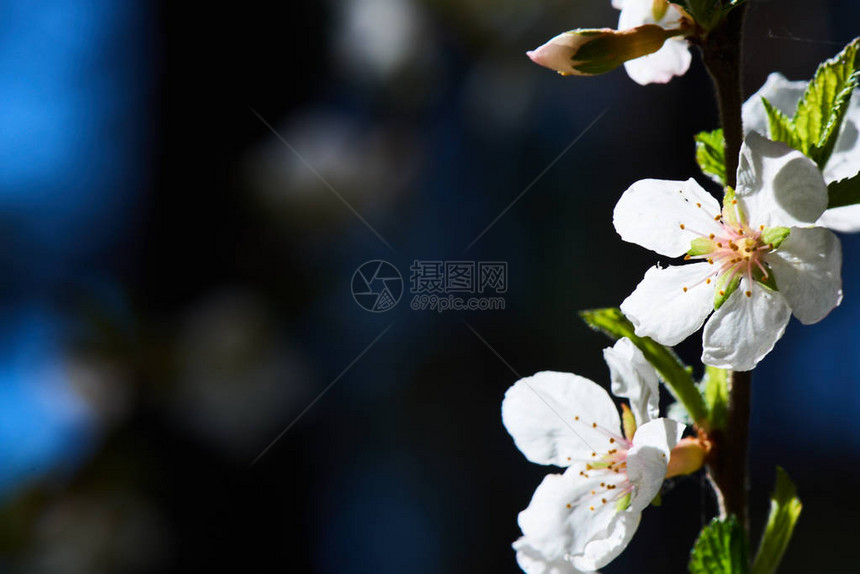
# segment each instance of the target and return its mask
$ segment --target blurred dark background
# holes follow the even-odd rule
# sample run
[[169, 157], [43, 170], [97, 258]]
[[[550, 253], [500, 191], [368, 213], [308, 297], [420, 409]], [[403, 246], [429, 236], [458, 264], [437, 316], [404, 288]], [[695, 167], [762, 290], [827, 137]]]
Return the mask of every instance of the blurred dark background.
[[[549, 369], [575, 372], [607, 384], [601, 349], [610, 343], [578, 321], [577, 310], [619, 304], [654, 261], [652, 254], [620, 241], [611, 227], [611, 210], [623, 190], [639, 178], [702, 179], [693, 160], [693, 133], [717, 126], [709, 80], [696, 57], [689, 73], [665, 86], [638, 87], [620, 70], [595, 79], [563, 78], [530, 63], [523, 53], [567, 28], [614, 26], [618, 15], [605, 0], [345, 0], [193, 7], [187, 3], [5, 0], [0, 28], [0, 328], [0, 571], [16, 573], [132, 573], [201, 571], [218, 567], [245, 572], [367, 573], [519, 572], [509, 545], [519, 534], [516, 517], [547, 470], [522, 458], [500, 422], [500, 401], [517, 376]], [[860, 511], [860, 438], [854, 425], [860, 408], [860, 299], [859, 238], [844, 237], [846, 302], [821, 324], [803, 328], [795, 322], [755, 375], [751, 455], [754, 533], [762, 529], [775, 464], [785, 466], [806, 505], [782, 573], [856, 573], [854, 516]], [[745, 80], [751, 94], [774, 69], [801, 80], [859, 33], [860, 9], [854, 1], [750, 1]], [[356, 305], [349, 288], [356, 268], [374, 258], [391, 262], [407, 277], [413, 260], [507, 261], [510, 278], [503, 311], [415, 311], [407, 293], [393, 310], [372, 314]], [[649, 508], [629, 549], [603, 572], [683, 572], [691, 543], [715, 506], [699, 475], [670, 483], [662, 508]], [[695, 337], [678, 351], [695, 363], [700, 349]], [[519, 201], [487, 228], [530, 185]]]

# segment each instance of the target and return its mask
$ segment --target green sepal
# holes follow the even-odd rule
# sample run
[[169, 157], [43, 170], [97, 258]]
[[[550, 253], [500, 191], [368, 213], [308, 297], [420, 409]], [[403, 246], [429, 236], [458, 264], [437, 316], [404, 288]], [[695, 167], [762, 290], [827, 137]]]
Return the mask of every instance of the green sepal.
[[702, 237], [691, 240], [691, 248], [686, 254], [690, 256], [697, 256], [712, 253], [715, 249], [715, 241]]
[[710, 175], [716, 178], [721, 185], [725, 186], [727, 181], [725, 163], [725, 143], [722, 129], [718, 129], [710, 132], [700, 132], [694, 136], [696, 148], [696, 160], [703, 173]]
[[742, 219], [745, 219], [745, 215], [740, 207], [736, 202], [736, 194], [734, 189], [726, 186], [723, 201], [722, 218], [723, 222], [733, 226], [739, 226]]
[[688, 566], [691, 574], [748, 574], [749, 570], [748, 559], [748, 547], [745, 532], [737, 518], [733, 515], [725, 520], [715, 519], [702, 530], [692, 549], [691, 556]]
[[723, 16], [722, 4], [721, 0], [687, 0], [687, 10], [699, 26], [706, 31], [710, 31], [714, 29], [721, 20]]
[[581, 311], [580, 316], [589, 326], [613, 339], [627, 337], [641, 350], [646, 359], [656, 370], [674, 397], [683, 404], [694, 421], [705, 429], [707, 428], [707, 410], [703, 399], [693, 379], [691, 369], [684, 365], [671, 349], [656, 342], [648, 337], [636, 336], [634, 327], [618, 308], [605, 308]]
[[631, 442], [636, 432], [637, 426], [634, 414], [626, 403], [622, 403], [622, 427], [625, 439]]
[[775, 276], [771, 267], [765, 263], [764, 265], [767, 271], [767, 276], [760, 269], [756, 268], [753, 271], [753, 279], [760, 284], [772, 291], [778, 291], [778, 285]]
[[761, 240], [765, 245], [769, 245], [773, 249], [777, 248], [790, 234], [790, 228], [786, 227], [771, 227], [764, 230], [761, 236]]
[[678, 30], [668, 30], [654, 24], [646, 24], [623, 30], [595, 29], [579, 29], [568, 32], [583, 37], [594, 37], [588, 41], [582, 43], [571, 57], [572, 66], [577, 73], [587, 75], [598, 75], [611, 71], [626, 62], [658, 51], [668, 39], [681, 34]]
[[729, 371], [705, 365], [705, 375], [702, 382], [703, 391], [705, 402], [709, 410], [709, 416], [712, 429], [723, 429], [726, 425], [729, 394]]
[[665, 15], [668, 10], [669, 6], [669, 2], [665, 0], [653, 2], [652, 13], [653, 17], [655, 21], [660, 21]]
[[738, 289], [741, 279], [741, 275], [731, 271], [727, 271], [717, 279], [715, 287], [714, 309], [716, 310], [720, 308], [731, 295]]
[[616, 511], [620, 512], [626, 510], [630, 506], [631, 498], [631, 493], [627, 493], [625, 496], [618, 500], [616, 507]]
[[860, 172], [855, 176], [832, 182], [828, 186], [828, 194], [829, 196], [828, 209], [853, 205], [860, 203]]
[[662, 504], [662, 496], [661, 492], [658, 492], [652, 500], [650, 504], [651, 505], [656, 507], [660, 507]]
[[796, 488], [788, 476], [782, 468], [777, 467], [777, 474], [775, 490], [771, 496], [771, 505], [767, 524], [750, 574], [771, 574], [775, 572], [781, 561], [792, 536], [793, 531], [802, 509], [802, 504], [796, 493]]

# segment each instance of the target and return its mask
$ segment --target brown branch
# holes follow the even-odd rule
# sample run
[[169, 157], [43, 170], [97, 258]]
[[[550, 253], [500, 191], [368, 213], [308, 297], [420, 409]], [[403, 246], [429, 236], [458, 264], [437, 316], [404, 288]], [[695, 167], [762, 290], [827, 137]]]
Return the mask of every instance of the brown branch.
[[[712, 450], [708, 462], [708, 474], [717, 493], [722, 518], [735, 514], [748, 532], [748, 457], [749, 423], [751, 396], [751, 372], [732, 372], [730, 376], [729, 401], [726, 426], [711, 433]], [[725, 139], [725, 158], [727, 185], [735, 188], [739, 154], [743, 140], [743, 130], [741, 114], [743, 100], [742, 81], [742, 34], [745, 12], [745, 5], [731, 11], [725, 20], [700, 42], [703, 60], [714, 82], [722, 127]]]
[[743, 140], [741, 109], [743, 101], [742, 84], [742, 33], [745, 11], [745, 4], [731, 11], [722, 24], [709, 33], [701, 42], [702, 55], [704, 63], [711, 76], [715, 86], [722, 127], [725, 139], [725, 157], [727, 185], [734, 188], [736, 184], [736, 174], [739, 154]]
[[751, 400], [751, 372], [732, 372], [730, 380], [730, 391], [726, 427], [712, 432], [709, 436], [712, 447], [708, 462], [708, 475], [717, 493], [721, 517], [725, 518], [735, 514], [748, 532], [748, 457], [749, 423]]

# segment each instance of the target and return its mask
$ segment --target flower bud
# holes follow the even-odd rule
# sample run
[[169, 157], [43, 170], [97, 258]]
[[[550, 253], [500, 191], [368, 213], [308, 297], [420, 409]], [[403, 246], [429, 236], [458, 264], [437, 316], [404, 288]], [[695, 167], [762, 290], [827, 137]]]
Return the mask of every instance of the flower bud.
[[691, 474], [702, 468], [709, 450], [709, 443], [698, 438], [689, 437], [679, 441], [677, 445], [671, 450], [667, 471], [666, 478], [683, 475]]
[[624, 30], [602, 29], [577, 29], [560, 34], [545, 44], [527, 54], [535, 63], [556, 71], [562, 75], [590, 76], [609, 72], [627, 61], [653, 53], [659, 50], [668, 38], [685, 34], [685, 28], [668, 30], [653, 24], [648, 24]]

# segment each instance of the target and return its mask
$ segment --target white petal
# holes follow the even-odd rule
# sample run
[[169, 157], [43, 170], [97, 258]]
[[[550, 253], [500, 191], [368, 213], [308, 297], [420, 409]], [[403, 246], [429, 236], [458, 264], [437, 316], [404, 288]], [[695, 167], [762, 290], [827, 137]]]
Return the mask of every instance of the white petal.
[[673, 77], [684, 75], [690, 66], [692, 58], [687, 42], [679, 38], [671, 38], [665, 42], [662, 48], [654, 53], [624, 62], [625, 69], [630, 78], [640, 85], [646, 85], [654, 83], [663, 84], [668, 83]]
[[613, 347], [604, 349], [604, 358], [610, 370], [611, 378], [611, 391], [617, 397], [628, 398], [638, 427], [659, 416], [659, 385], [658, 376], [654, 368], [645, 358], [642, 352], [627, 337], [618, 340]]
[[687, 252], [693, 239], [712, 233], [720, 233], [720, 227], [714, 219], [720, 212], [719, 203], [693, 180], [677, 181], [646, 179], [635, 183], [623, 193], [613, 212], [613, 222], [616, 230], [623, 239], [669, 257], [677, 257]]
[[751, 224], [755, 229], [760, 225], [790, 227], [808, 225], [816, 221], [826, 209], [828, 201], [827, 186], [815, 163], [800, 152], [782, 143], [771, 141], [752, 131], [747, 135], [741, 150], [737, 175], [737, 197]]
[[678, 28], [682, 15], [677, 6], [670, 5], [660, 20], [655, 20], [654, 15], [654, 4], [653, 0], [623, 0], [623, 6], [614, 4], [618, 0], [613, 0], [613, 6], [621, 10], [619, 17], [618, 29], [623, 30], [636, 27], [647, 24], [656, 24], [661, 26], [666, 29], [673, 29]]
[[627, 546], [638, 528], [642, 513], [636, 512], [624, 511], [617, 514], [611, 522], [607, 532], [591, 541], [587, 544], [582, 555], [573, 556], [571, 560], [578, 569], [592, 570], [605, 566], [617, 557]]
[[587, 544], [598, 536], [604, 536], [617, 513], [616, 505], [611, 502], [604, 504], [600, 502], [600, 494], [595, 497], [591, 495], [591, 491], [600, 489], [600, 482], [607, 477], [598, 475], [583, 477], [577, 468], [570, 468], [563, 474], [548, 474], [536, 490], [528, 507], [519, 514], [518, 523], [529, 544], [548, 562], [553, 562], [566, 556], [582, 554]]
[[[629, 77], [642, 86], [653, 83], [667, 83], [675, 76], [681, 76], [688, 70], [692, 59], [688, 43], [682, 38], [671, 38], [666, 41], [661, 49], [654, 53], [632, 60], [626, 61], [624, 65]], [[623, 30], [647, 24], [656, 24], [668, 29], [677, 28], [682, 15], [676, 6], [670, 5], [663, 17], [659, 21], [654, 19], [653, 7], [654, 3], [650, 1], [628, 1], [622, 7], [615, 6], [622, 9], [619, 19], [618, 29]]]
[[764, 136], [769, 136], [769, 124], [767, 114], [761, 99], [765, 98], [778, 109], [790, 117], [794, 115], [799, 101], [807, 86], [807, 81], [789, 81], [781, 73], [771, 73], [762, 87], [743, 104], [742, 113], [745, 134], [754, 131]]
[[584, 574], [582, 571], [576, 568], [568, 561], [563, 558], [558, 558], [550, 561], [537, 549], [531, 545], [526, 537], [521, 537], [512, 545], [516, 553], [516, 560], [521, 569], [527, 574]]
[[848, 206], [829, 209], [825, 211], [816, 223], [818, 227], [825, 227], [839, 232], [848, 233], [852, 233], [860, 231], [860, 205], [851, 205]]
[[567, 466], [572, 462], [587, 460], [595, 450], [602, 451], [608, 450], [609, 440], [606, 431], [616, 434], [620, 433], [620, 419], [617, 408], [606, 390], [590, 380], [573, 374], [546, 371], [518, 380], [506, 393], [502, 406], [503, 423], [521, 452], [533, 463]]
[[633, 447], [629, 450], [627, 458], [627, 472], [629, 480], [636, 485], [631, 501], [629, 511], [640, 512], [647, 507], [659, 492], [665, 477], [671, 451], [682, 437], [685, 427], [682, 423], [669, 419], [661, 418], [652, 421], [638, 428], [633, 439]]
[[842, 257], [840, 241], [832, 232], [822, 228], [793, 228], [790, 235], [780, 246], [777, 251], [767, 256], [767, 262], [772, 266], [779, 291], [785, 298], [790, 306], [795, 317], [805, 324], [817, 323], [842, 301], [842, 288], [841, 273]]
[[612, 3], [613, 8], [620, 10], [624, 8], [625, 4], [631, 0], [611, 0], [611, 5]]
[[[752, 288], [744, 278], [738, 289], [714, 314], [708, 322], [704, 329], [702, 362], [708, 365], [720, 368], [742, 371], [752, 370], [760, 360], [772, 350], [776, 342], [783, 334], [791, 315], [791, 310], [781, 293], [771, 291], [754, 282]], [[751, 293], [750, 297], [745, 296], [747, 291]]]
[[692, 264], [662, 268], [655, 266], [648, 270], [634, 292], [621, 303], [621, 309], [634, 325], [636, 334], [640, 336], [649, 336], [662, 344], [670, 346], [678, 344], [691, 334], [698, 330], [713, 309], [713, 282], [706, 284], [704, 279], [714, 268], [707, 263]]

